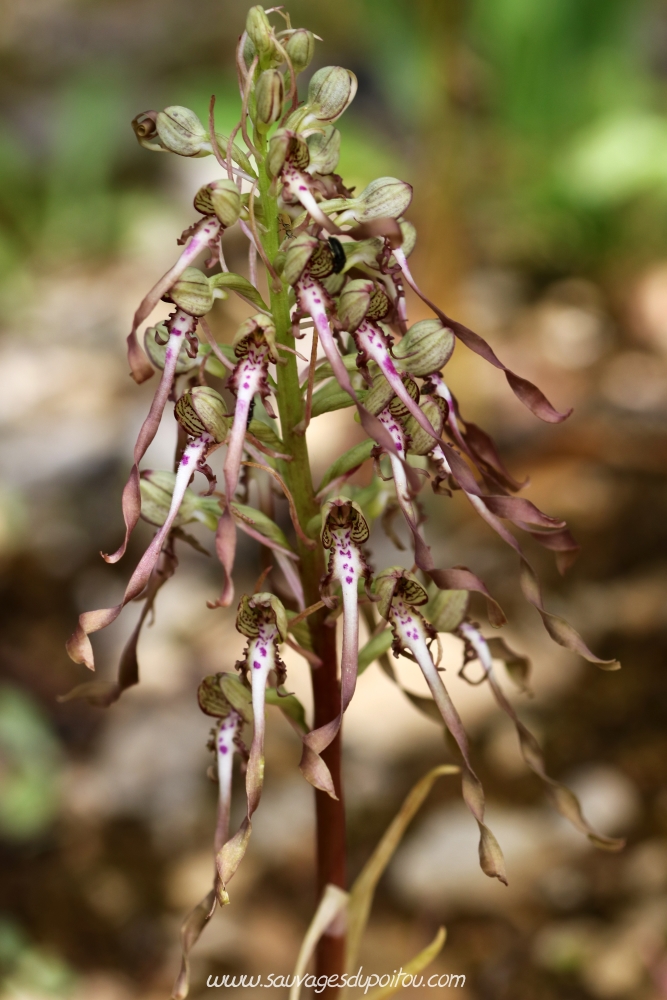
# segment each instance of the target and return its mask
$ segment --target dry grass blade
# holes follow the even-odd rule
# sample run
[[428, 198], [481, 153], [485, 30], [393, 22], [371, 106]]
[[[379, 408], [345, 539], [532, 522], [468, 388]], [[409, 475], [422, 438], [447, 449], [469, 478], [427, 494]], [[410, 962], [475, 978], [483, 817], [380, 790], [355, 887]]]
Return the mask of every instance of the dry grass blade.
[[330, 884], [326, 887], [319, 905], [303, 940], [296, 963], [293, 976], [294, 981], [290, 991], [289, 1000], [300, 1000], [301, 986], [305, 970], [314, 952], [316, 945], [328, 927], [345, 908], [348, 904], [350, 896], [345, 891], [334, 885]]
[[405, 966], [400, 981], [393, 985], [393, 979], [387, 986], [379, 988], [367, 994], [367, 1000], [382, 1000], [393, 995], [403, 988], [402, 982], [407, 977], [416, 975], [428, 966], [437, 956], [441, 950], [446, 940], [446, 931], [445, 927], [440, 927], [435, 937], [431, 943]]
[[348, 928], [346, 962], [346, 971], [351, 972], [356, 962], [361, 941], [369, 916], [376, 887], [382, 875], [395, 852], [408, 826], [425, 800], [438, 777], [460, 773], [460, 768], [454, 765], [440, 765], [427, 773], [414, 785], [351, 889], [348, 910]]

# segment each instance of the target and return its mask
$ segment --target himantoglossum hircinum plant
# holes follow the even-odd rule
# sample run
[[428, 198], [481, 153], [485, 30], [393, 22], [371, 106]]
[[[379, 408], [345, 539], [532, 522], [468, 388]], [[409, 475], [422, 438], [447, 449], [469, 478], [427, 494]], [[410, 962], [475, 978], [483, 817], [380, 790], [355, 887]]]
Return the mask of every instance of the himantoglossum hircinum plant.
[[[418, 494], [427, 482], [443, 499], [457, 490], [519, 557], [521, 589], [556, 642], [609, 670], [618, 664], [598, 658], [565, 620], [546, 610], [536, 574], [511, 526], [553, 551], [564, 570], [578, 549], [565, 524], [516, 494], [522, 486], [506, 468], [491, 437], [465, 417], [443, 374], [458, 341], [504, 373], [513, 392], [538, 418], [554, 424], [566, 419], [533, 384], [506, 368], [482, 338], [449, 316], [421, 292], [408, 263], [418, 235], [406, 216], [413, 198], [410, 183], [393, 177], [376, 178], [357, 194], [337, 172], [341, 136], [335, 124], [355, 96], [357, 79], [345, 68], [330, 66], [315, 71], [300, 102], [297, 79], [312, 60], [317, 38], [305, 28], [294, 28], [283, 8], [250, 9], [235, 59], [241, 100], [238, 125], [226, 136], [216, 130], [214, 97], [205, 124], [189, 109], [177, 106], [141, 113], [132, 122], [138, 141], [147, 149], [190, 158], [214, 157], [211, 180], [194, 193], [194, 222], [176, 241], [183, 249], [137, 307], [128, 338], [130, 374], [140, 383], [158, 373], [158, 386], [135, 446], [132, 467], [121, 500], [126, 535], [108, 562], [119, 562], [140, 516], [156, 529], [117, 606], [83, 613], [68, 646], [72, 659], [94, 668], [91, 634], [108, 625], [136, 598], [144, 604], [122, 656], [117, 680], [82, 683], [69, 694], [106, 706], [139, 681], [138, 647], [142, 626], [154, 610], [158, 593], [178, 568], [177, 545], [203, 546], [188, 525], [210, 528], [223, 573], [222, 594], [210, 608], [232, 605], [237, 529], [262, 545], [264, 570], [253, 592], [241, 595], [235, 626], [248, 642], [235, 674], [222, 657], [220, 673], [203, 681], [198, 698], [203, 711], [217, 720], [212, 740], [219, 791], [213, 887], [183, 926], [183, 964], [173, 996], [187, 996], [190, 951], [217, 904], [229, 903], [228, 885], [246, 851], [264, 780], [265, 704], [278, 706], [303, 743], [301, 770], [316, 790], [318, 909], [307, 942], [317, 943], [318, 973], [336, 974], [357, 950], [377, 876], [398, 841], [368, 862], [374, 873], [345, 893], [344, 811], [340, 773], [340, 742], [344, 715], [353, 697], [358, 674], [376, 659], [401, 687], [387, 655], [389, 648], [418, 662], [432, 697], [405, 696], [449, 730], [458, 749], [458, 766], [445, 764], [425, 777], [419, 787], [428, 790], [437, 776], [461, 770], [465, 800], [480, 828], [480, 860], [485, 873], [506, 881], [502, 850], [485, 823], [483, 794], [463, 725], [442, 678], [437, 633], [455, 633], [463, 643], [465, 680], [486, 684], [514, 724], [527, 765], [542, 778], [556, 807], [601, 847], [619, 846], [590, 830], [573, 795], [546, 773], [542, 752], [497, 681], [493, 661], [502, 660], [522, 691], [527, 687], [527, 662], [499, 638], [485, 639], [468, 612], [472, 592], [483, 596], [491, 626], [503, 626], [505, 614], [472, 568], [435, 566]], [[313, 483], [306, 432], [311, 421], [350, 406], [368, 436], [336, 460], [319, 483]], [[374, 583], [364, 547], [375, 519], [390, 533], [392, 515], [400, 513], [409, 531], [411, 569], [379, 567]], [[314, 717], [309, 725], [301, 703], [285, 688], [280, 649], [286, 644], [306, 659], [312, 670]], [[171, 470], [139, 469], [143, 459], [171, 402], [177, 423], [175, 464]], [[232, 293], [252, 308], [231, 345], [218, 343], [206, 317]], [[245, 771], [246, 813], [237, 831], [229, 830], [234, 759]], [[248, 241], [247, 274], [230, 272], [223, 249], [230, 228]], [[410, 325], [405, 292], [409, 286], [434, 313]], [[173, 304], [172, 315], [139, 333], [160, 300]], [[377, 473], [363, 490], [348, 480], [367, 461]], [[288, 501], [289, 529], [275, 523], [275, 492]], [[405, 800], [399, 827], [413, 814], [422, 792]], [[339, 683], [335, 632], [343, 622]], [[360, 650], [360, 614], [371, 636]], [[412, 963], [429, 962], [435, 952], [427, 950]], [[479, 661], [480, 676], [470, 676], [470, 660]]]

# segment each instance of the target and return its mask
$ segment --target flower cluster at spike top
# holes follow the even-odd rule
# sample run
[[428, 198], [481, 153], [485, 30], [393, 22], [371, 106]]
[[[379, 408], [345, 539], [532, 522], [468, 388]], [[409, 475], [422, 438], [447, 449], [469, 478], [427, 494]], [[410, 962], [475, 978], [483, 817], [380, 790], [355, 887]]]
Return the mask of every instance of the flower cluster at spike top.
[[[474, 769], [465, 731], [438, 666], [438, 632], [454, 633], [462, 640], [463, 678], [472, 659], [500, 706], [513, 720], [526, 764], [542, 778], [557, 809], [600, 846], [619, 846], [589, 828], [572, 793], [547, 775], [540, 749], [499, 685], [492, 661], [505, 660], [510, 675], [525, 689], [528, 665], [499, 638], [486, 639], [467, 613], [471, 591], [484, 595], [491, 626], [505, 622], [502, 610], [472, 569], [435, 566], [417, 498], [427, 482], [441, 496], [459, 489], [479, 514], [518, 554], [521, 588], [555, 641], [607, 669], [618, 664], [595, 657], [572, 626], [543, 607], [539, 582], [509, 524], [551, 549], [564, 570], [578, 549], [565, 525], [516, 495], [521, 486], [507, 471], [490, 436], [464, 418], [442, 374], [458, 342], [503, 372], [514, 394], [539, 418], [552, 423], [565, 419], [533, 384], [503, 366], [485, 340], [445, 314], [421, 292], [407, 264], [417, 236], [407, 217], [413, 190], [406, 181], [383, 176], [355, 194], [336, 171], [341, 137], [334, 124], [356, 95], [355, 74], [335, 65], [320, 69], [310, 77], [305, 102], [298, 102], [296, 79], [313, 58], [315, 38], [308, 30], [293, 28], [285, 12], [252, 7], [236, 53], [242, 118], [229, 137], [215, 131], [213, 99], [207, 124], [183, 106], [139, 114], [132, 125], [143, 148], [188, 157], [214, 156], [219, 173], [194, 196], [195, 222], [177, 241], [183, 248], [175, 263], [139, 303], [128, 339], [129, 364], [136, 383], [155, 377], [158, 385], [134, 449], [134, 462], [121, 499], [126, 538], [107, 562], [120, 561], [140, 516], [157, 529], [116, 607], [84, 612], [67, 646], [72, 659], [94, 669], [90, 635], [112, 623], [132, 600], [144, 601], [138, 622], [123, 653], [117, 681], [82, 683], [68, 695], [108, 706], [139, 679], [137, 650], [140, 632], [160, 589], [177, 569], [176, 542], [196, 544], [183, 527], [196, 521], [212, 529], [223, 576], [221, 594], [211, 608], [235, 603], [233, 576], [237, 529], [264, 545], [281, 570], [280, 598], [260, 585], [238, 601], [237, 627], [248, 643], [238, 668], [204, 679], [199, 691], [200, 709], [216, 720], [212, 741], [219, 792], [214, 885], [183, 925], [183, 965], [173, 996], [187, 995], [188, 953], [217, 905], [229, 902], [228, 885], [246, 850], [263, 785], [265, 703], [280, 706], [303, 743], [301, 771], [312, 785], [336, 799], [335, 785], [322, 753], [336, 738], [362, 668], [389, 652], [410, 657], [420, 666], [441, 719], [458, 747], [463, 797], [480, 829], [480, 863], [485, 874], [506, 881], [502, 850], [485, 821], [484, 791]], [[301, 704], [286, 689], [280, 649], [287, 642], [320, 670], [311, 623], [333, 630], [340, 615], [343, 629], [339, 713], [315, 729], [308, 728]], [[354, 410], [368, 438], [338, 459], [315, 488], [312, 484], [304, 434], [311, 419], [346, 406]], [[379, 518], [388, 530], [393, 513], [404, 517], [414, 545], [414, 570], [369, 566], [364, 548], [372, 521]], [[217, 344], [205, 319], [216, 301], [234, 293], [256, 311], [239, 329], [232, 348]], [[178, 426], [175, 471], [139, 470], [171, 400]], [[291, 541], [271, 517], [272, 506], [248, 507], [248, 474], [260, 484], [260, 498], [279, 487], [288, 500], [295, 538]], [[238, 226], [248, 240], [249, 278], [228, 271], [224, 254], [225, 233]], [[245, 769], [247, 809], [239, 830], [229, 830], [233, 758]], [[409, 286], [432, 311], [434, 317], [409, 325], [405, 293]], [[373, 461], [377, 474], [368, 488], [347, 483], [362, 463]], [[173, 304], [170, 318], [137, 334], [160, 300]], [[219, 448], [226, 448], [221, 491], [208, 462]], [[218, 391], [206, 384], [208, 375], [223, 379], [235, 403], [232, 413]], [[265, 302], [256, 282], [260, 260], [266, 271], [271, 302]], [[312, 338], [309, 362], [293, 345], [306, 336]], [[360, 611], [372, 637], [359, 649]]]

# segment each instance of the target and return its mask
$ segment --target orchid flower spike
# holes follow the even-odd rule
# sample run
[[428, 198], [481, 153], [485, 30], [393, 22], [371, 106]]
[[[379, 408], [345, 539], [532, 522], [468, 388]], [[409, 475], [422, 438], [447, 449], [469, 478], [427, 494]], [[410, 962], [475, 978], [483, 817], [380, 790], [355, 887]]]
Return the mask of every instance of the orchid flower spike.
[[362, 580], [368, 590], [371, 573], [361, 547], [369, 536], [369, 527], [360, 507], [348, 498], [341, 496], [328, 501], [323, 507], [321, 538], [323, 548], [329, 551], [328, 570], [321, 584], [323, 599], [330, 603], [329, 590], [333, 583], [340, 584], [343, 606], [343, 640], [341, 662], [341, 706], [339, 714], [327, 724], [303, 737], [304, 747], [300, 767], [307, 781], [336, 798], [330, 773], [319, 755], [333, 741], [342, 723], [342, 718], [350, 703], [355, 691], [358, 665], [359, 631], [358, 588]]
[[482, 871], [506, 884], [506, 876], [503, 856], [495, 837], [484, 822], [485, 801], [482, 785], [472, 767], [467, 736], [460, 718], [431, 655], [430, 646], [437, 636], [436, 631], [416, 608], [428, 603], [428, 595], [424, 587], [413, 574], [399, 567], [393, 567], [383, 571], [376, 577], [375, 586], [380, 614], [389, 622], [394, 636], [393, 647], [394, 655], [408, 654], [418, 663], [445, 724], [458, 746], [463, 760], [463, 798], [478, 824], [480, 832], [479, 853]]

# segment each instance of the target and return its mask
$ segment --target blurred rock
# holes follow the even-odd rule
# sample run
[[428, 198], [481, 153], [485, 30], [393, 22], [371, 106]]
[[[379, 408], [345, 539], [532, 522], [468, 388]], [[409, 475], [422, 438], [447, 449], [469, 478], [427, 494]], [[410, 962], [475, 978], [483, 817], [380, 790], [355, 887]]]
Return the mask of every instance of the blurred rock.
[[601, 377], [600, 387], [602, 395], [610, 402], [619, 407], [638, 412], [658, 410], [663, 411], [667, 405], [667, 368], [662, 359], [655, 355], [636, 351], [624, 351], [611, 359], [606, 365]]

